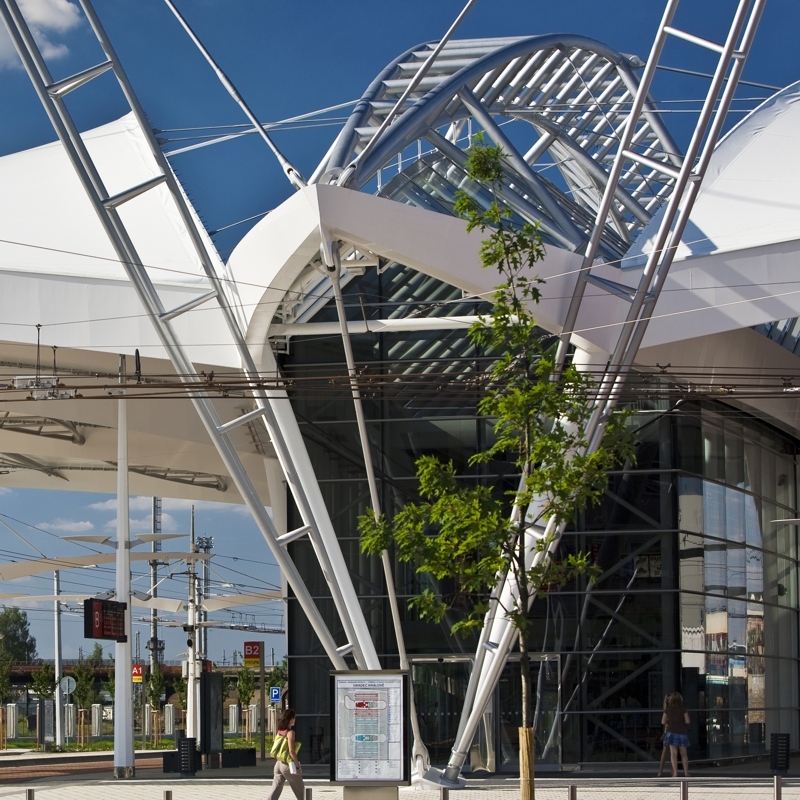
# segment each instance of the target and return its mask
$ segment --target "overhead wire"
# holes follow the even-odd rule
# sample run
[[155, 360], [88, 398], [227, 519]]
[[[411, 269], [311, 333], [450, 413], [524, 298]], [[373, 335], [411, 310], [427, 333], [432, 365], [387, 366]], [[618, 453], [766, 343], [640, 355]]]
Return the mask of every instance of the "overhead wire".
[[[25, 323], [3, 322], [3, 324], [18, 327], [33, 327], [37, 324], [41, 324], [43, 329], [55, 327], [128, 319], [147, 318], [146, 312], [139, 314], [95, 317], [40, 323]], [[325, 293], [303, 292], [286, 287], [276, 287], [271, 285], [245, 281], [230, 281], [236, 284], [261, 289], [272, 289], [288, 295], [296, 294], [307, 299], [323, 299], [327, 297]], [[3, 243], [90, 258], [94, 258], [119, 264], [119, 259], [100, 256], [6, 240], [0, 240]], [[494, 289], [481, 293], [473, 293], [466, 297], [443, 301], [436, 301], [435, 306], [457, 304], [473, 298], [487, 299], [494, 293]], [[577, 274], [589, 267], [579, 267], [550, 275], [548, 279], [552, 280]], [[764, 226], [767, 223], [740, 228], [728, 235], [738, 237], [745, 233], [755, 231]], [[681, 241], [685, 246], [694, 246], [711, 241], [710, 237], [703, 236]], [[159, 270], [196, 277], [195, 273], [150, 265], [145, 265], [147, 269]], [[688, 292], [701, 291], [704, 287], [664, 288], [664, 292]], [[795, 221], [798, 216], [792, 215], [779, 220], [770, 220], [770, 226], [783, 222]], [[622, 264], [626, 256], [615, 259], [605, 260], [605, 264], [611, 266]], [[213, 311], [216, 309], [200, 307], [192, 313]], [[417, 303], [424, 305], [425, 301], [410, 301], [402, 301], [406, 305]], [[203, 343], [209, 346], [224, 346], [230, 343]], [[265, 303], [241, 304], [245, 307], [257, 307]], [[718, 244], [724, 241], [725, 236], [718, 236], [713, 239]], [[711, 285], [705, 288], [712, 290], [725, 287]], [[768, 286], [779, 282], [764, 282], [759, 285]], [[364, 305], [368, 307], [373, 304], [359, 301], [359, 305]], [[778, 293], [768, 296], [778, 298], [784, 294]], [[266, 305], [277, 305], [280, 301], [271, 301]], [[110, 346], [132, 346], [132, 344], [119, 344]], [[795, 282], [781, 281], [779, 285]], [[347, 307], [355, 307], [356, 303], [351, 303]], [[597, 292], [596, 296], [602, 296], [603, 292]], [[224, 282], [230, 279], [220, 278]]]

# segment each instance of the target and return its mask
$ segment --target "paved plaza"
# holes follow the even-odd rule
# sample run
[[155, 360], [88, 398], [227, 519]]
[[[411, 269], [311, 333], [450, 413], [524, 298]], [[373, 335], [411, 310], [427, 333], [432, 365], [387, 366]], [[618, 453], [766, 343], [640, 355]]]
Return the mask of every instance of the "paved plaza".
[[[164, 791], [171, 791], [173, 800], [256, 800], [264, 797], [271, 782], [272, 761], [251, 768], [204, 770], [191, 777], [162, 773], [160, 758], [142, 756], [137, 759], [137, 777], [129, 781], [116, 781], [111, 776], [111, 762], [86, 761], [79, 757], [15, 756], [7, 751], [0, 758], [0, 800], [26, 800], [28, 790], [33, 790], [35, 800], [164, 800]], [[583, 772], [552, 774], [536, 778], [536, 800], [569, 800], [569, 786], [576, 786], [576, 800], [655, 800], [681, 800], [681, 781], [655, 778], [655, 769], [639, 765], [634, 776]], [[703, 769], [687, 781], [688, 797], [694, 800], [774, 800], [774, 784], [765, 762]], [[450, 800], [508, 800], [519, 797], [519, 782], [517, 777], [494, 776], [468, 779], [465, 789], [450, 792]], [[333, 786], [318, 772], [305, 779], [313, 800], [341, 800], [343, 787]], [[800, 800], [800, 776], [800, 764], [793, 760], [791, 772], [783, 779], [782, 800]], [[399, 800], [440, 800], [440, 791], [432, 786], [400, 787]], [[293, 800], [292, 791], [286, 785], [281, 798]]]
[[[35, 780], [19, 784], [7, 782], [0, 784], [0, 798], [25, 800], [27, 790], [34, 789], [35, 800], [163, 800], [165, 790], [172, 791], [172, 800], [248, 800], [265, 797], [269, 784], [266, 778], [239, 778], [222, 775], [214, 778], [141, 778], [123, 782], [89, 776], [39, 782]], [[633, 778], [628, 779], [593, 777], [570, 779], [536, 779], [536, 800], [568, 800], [570, 782], [576, 786], [578, 800], [653, 800], [655, 794], [661, 800], [681, 800], [680, 782], [668, 780]], [[765, 778], [693, 778], [688, 781], [688, 797], [700, 800], [772, 800], [775, 796], [771, 781]], [[518, 779], [494, 779], [468, 781], [466, 789], [450, 792], [450, 800], [501, 800], [519, 797]], [[308, 779], [305, 785], [312, 790], [312, 800], [340, 800], [343, 790], [322, 779]], [[440, 800], [439, 790], [411, 786], [399, 789], [399, 800]], [[783, 787], [783, 800], [800, 799], [800, 779], [785, 779]], [[291, 790], [286, 785], [281, 798], [295, 800]]]

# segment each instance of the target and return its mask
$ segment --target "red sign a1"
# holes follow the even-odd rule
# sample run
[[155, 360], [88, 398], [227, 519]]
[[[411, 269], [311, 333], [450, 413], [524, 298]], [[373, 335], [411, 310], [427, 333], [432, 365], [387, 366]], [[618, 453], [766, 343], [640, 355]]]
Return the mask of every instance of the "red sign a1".
[[260, 666], [261, 657], [263, 642], [244, 642], [244, 665], [247, 667], [256, 668]]

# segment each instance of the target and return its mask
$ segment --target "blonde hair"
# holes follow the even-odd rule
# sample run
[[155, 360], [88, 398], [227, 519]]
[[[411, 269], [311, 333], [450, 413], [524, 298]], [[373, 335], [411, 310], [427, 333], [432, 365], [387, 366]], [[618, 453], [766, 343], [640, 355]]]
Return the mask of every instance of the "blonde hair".
[[666, 695], [664, 701], [664, 707], [682, 707], [684, 703], [682, 696], [679, 692], [671, 692]]

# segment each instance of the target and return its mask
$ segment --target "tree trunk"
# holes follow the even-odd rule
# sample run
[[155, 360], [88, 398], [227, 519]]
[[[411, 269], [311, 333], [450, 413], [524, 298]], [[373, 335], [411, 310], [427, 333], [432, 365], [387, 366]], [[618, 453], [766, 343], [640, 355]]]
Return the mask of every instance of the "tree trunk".
[[535, 794], [534, 790], [535, 754], [535, 729], [531, 727], [522, 727], [518, 728], [519, 740], [520, 778], [520, 800], [534, 800]]
[[[521, 800], [534, 800], [535, 734], [532, 717], [532, 680], [527, 625], [521, 625], [519, 630], [520, 670], [522, 701], [522, 726], [519, 730], [520, 796]], [[523, 572], [523, 579], [519, 582], [520, 588], [520, 596], [519, 600], [520, 608], [527, 610], [529, 595]]]

